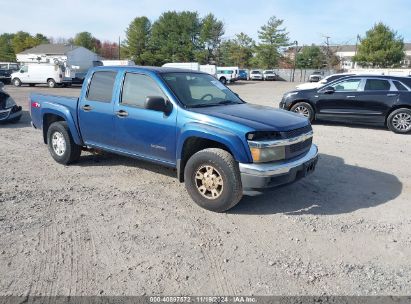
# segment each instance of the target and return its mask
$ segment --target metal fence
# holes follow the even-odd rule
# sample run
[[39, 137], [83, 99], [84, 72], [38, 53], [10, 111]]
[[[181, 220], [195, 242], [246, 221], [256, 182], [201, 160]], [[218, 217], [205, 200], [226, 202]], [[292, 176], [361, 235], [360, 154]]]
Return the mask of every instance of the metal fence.
[[[294, 82], [307, 82], [311, 74], [319, 70], [311, 69], [296, 69], [294, 75]], [[287, 81], [292, 81], [293, 77], [293, 69], [274, 69], [274, 70], [279, 76], [282, 80]], [[323, 71], [323, 77], [337, 73], [337, 71], [335, 70], [321, 70], [322, 73]]]

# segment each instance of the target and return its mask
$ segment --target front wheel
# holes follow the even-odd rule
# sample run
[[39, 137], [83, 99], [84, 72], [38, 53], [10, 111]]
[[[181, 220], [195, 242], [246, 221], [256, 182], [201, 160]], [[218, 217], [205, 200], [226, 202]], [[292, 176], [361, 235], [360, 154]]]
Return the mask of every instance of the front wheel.
[[240, 174], [238, 164], [230, 153], [224, 150], [215, 148], [208, 148], [194, 154], [188, 161], [185, 167], [184, 173], [185, 185], [189, 194], [196, 204], [208, 210], [216, 212], [223, 212], [233, 207], [241, 200], [243, 193]]
[[315, 116], [314, 110], [311, 105], [305, 102], [299, 102], [297, 103], [291, 107], [291, 111], [304, 116], [308, 118], [310, 121], [311, 123], [314, 119], [314, 115]]
[[218, 80], [225, 85], [227, 84], [227, 81], [225, 77], [222, 77]]
[[19, 87], [20, 87], [22, 83], [20, 79], [18, 78], [14, 78], [13, 81], [12, 80], [14, 86]]
[[401, 108], [394, 111], [388, 116], [387, 121], [387, 125], [389, 129], [390, 130], [396, 133], [401, 134], [405, 134], [410, 132], [411, 130], [411, 110], [406, 108]]
[[67, 165], [74, 162], [78, 160], [81, 154], [81, 147], [76, 144], [73, 139], [67, 124], [65, 121], [59, 121], [51, 124], [48, 130], [47, 135], [47, 141], [49, 150], [52, 156], [55, 161], [61, 164]]

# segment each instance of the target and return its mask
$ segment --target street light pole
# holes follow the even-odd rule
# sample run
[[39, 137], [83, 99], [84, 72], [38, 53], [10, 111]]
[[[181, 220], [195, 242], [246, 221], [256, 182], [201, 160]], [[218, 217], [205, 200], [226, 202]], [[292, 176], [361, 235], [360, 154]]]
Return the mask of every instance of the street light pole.
[[294, 41], [295, 46], [294, 55], [294, 63], [292, 77], [292, 82], [294, 82], [295, 78], [296, 63], [297, 59], [298, 45], [298, 41]]

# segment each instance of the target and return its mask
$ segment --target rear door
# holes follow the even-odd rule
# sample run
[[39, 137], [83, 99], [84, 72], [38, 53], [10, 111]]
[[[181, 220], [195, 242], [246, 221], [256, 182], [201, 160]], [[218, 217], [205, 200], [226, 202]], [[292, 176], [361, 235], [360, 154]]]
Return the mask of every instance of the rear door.
[[114, 89], [117, 75], [117, 71], [106, 70], [94, 72], [91, 78], [86, 95], [80, 98], [78, 113], [79, 117], [79, 122], [81, 134], [84, 141], [87, 145], [111, 149], [115, 148], [114, 139], [114, 118], [113, 107]]
[[130, 154], [141, 156], [147, 158], [172, 164], [175, 164], [176, 138], [176, 120], [177, 110], [175, 106], [173, 110], [168, 116], [162, 112], [145, 109], [145, 102], [148, 96], [155, 97], [161, 97], [166, 100], [170, 100], [156, 81], [151, 75], [143, 73], [128, 72], [124, 74], [123, 82], [123, 86], [115, 104], [115, 127], [116, 133], [120, 135], [116, 137], [116, 145], [120, 150]]
[[360, 122], [383, 123], [385, 122], [385, 118], [392, 106], [396, 101], [398, 99], [399, 93], [396, 87], [391, 81], [387, 79], [367, 78], [363, 90], [357, 94], [355, 105], [355, 111]]
[[319, 90], [316, 96], [317, 101], [316, 102], [317, 118], [338, 121], [344, 121], [350, 118], [355, 112], [356, 108], [355, 102], [360, 89], [364, 80], [361, 78], [349, 78], [333, 84], [330, 86], [336, 90], [332, 93], [327, 92], [326, 87]]

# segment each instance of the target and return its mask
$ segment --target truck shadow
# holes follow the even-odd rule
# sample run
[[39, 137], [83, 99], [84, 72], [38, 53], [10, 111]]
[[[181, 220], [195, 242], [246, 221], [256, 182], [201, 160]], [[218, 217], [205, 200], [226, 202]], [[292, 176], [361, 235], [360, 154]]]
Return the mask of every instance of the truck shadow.
[[257, 215], [282, 213], [290, 215], [301, 215], [305, 214], [318, 215], [329, 215], [350, 213], [360, 209], [375, 207], [393, 200], [402, 193], [402, 184], [396, 176], [387, 173], [352, 165], [346, 164], [342, 158], [324, 154], [320, 154], [320, 158], [315, 172], [304, 180], [259, 194], [255, 193], [247, 193], [239, 204], [228, 212], [235, 214], [253, 214]]
[[84, 155], [83, 153], [78, 162], [72, 165], [73, 166], [87, 167], [100, 166], [119, 166], [132, 167], [141, 169], [160, 174], [171, 177], [176, 178], [177, 176], [176, 169], [170, 168], [146, 161], [136, 159], [129, 157], [119, 155], [106, 152], [101, 153], [103, 154], [92, 154]]
[[0, 128], [5, 129], [14, 129], [31, 127], [31, 119], [30, 115], [28, 111], [23, 110], [22, 113], [21, 120], [20, 118], [19, 122], [14, 123], [8, 122], [1, 122], [0, 124]]

